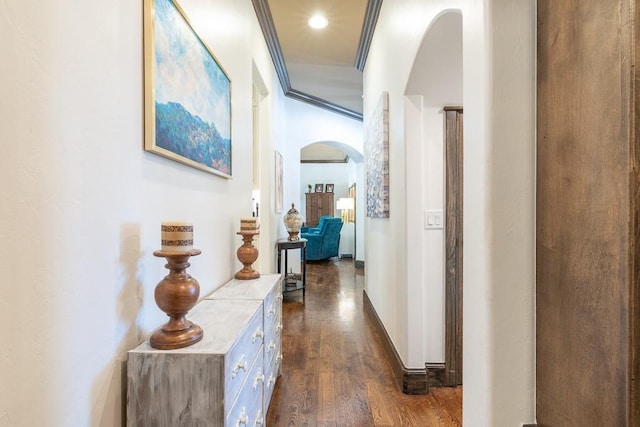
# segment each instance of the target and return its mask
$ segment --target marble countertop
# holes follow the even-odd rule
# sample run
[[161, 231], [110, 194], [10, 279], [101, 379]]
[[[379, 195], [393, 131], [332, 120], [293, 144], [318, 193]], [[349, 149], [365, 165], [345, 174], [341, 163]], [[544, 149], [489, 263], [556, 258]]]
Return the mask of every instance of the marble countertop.
[[261, 300], [265, 298], [273, 288], [277, 281], [281, 278], [281, 274], [263, 274], [258, 279], [248, 280], [242, 280], [234, 279], [219, 288], [212, 293], [205, 297], [205, 300], [240, 299], [257, 299]]
[[229, 351], [242, 330], [261, 307], [263, 301], [247, 299], [243, 300], [227, 299], [206, 299], [199, 302], [187, 315], [187, 319], [202, 327], [204, 333], [201, 341], [188, 347], [170, 350], [160, 350], [151, 347], [148, 340], [143, 343], [129, 353], [198, 353], [223, 354]]

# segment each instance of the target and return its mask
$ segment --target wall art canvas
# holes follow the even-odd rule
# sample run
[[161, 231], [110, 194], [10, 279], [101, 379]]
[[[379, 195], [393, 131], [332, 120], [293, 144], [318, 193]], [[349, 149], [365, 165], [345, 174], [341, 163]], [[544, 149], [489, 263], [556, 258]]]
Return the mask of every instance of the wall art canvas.
[[144, 28], [145, 60], [145, 150], [152, 152], [211, 173], [230, 178], [232, 173], [231, 104], [231, 81], [211, 51], [194, 30], [179, 4], [173, 0], [145, 0]]
[[367, 123], [365, 131], [365, 151], [366, 189], [366, 212], [368, 218], [389, 218], [389, 117], [388, 92], [383, 92], [376, 107]]

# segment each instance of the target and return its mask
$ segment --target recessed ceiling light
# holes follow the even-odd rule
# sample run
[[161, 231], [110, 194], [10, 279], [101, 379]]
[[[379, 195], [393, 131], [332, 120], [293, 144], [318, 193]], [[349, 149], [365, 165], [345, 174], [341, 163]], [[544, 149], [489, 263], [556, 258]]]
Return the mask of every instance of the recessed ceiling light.
[[308, 21], [308, 25], [313, 28], [316, 29], [321, 29], [325, 28], [328, 24], [328, 22], [327, 18], [320, 14], [314, 14]]

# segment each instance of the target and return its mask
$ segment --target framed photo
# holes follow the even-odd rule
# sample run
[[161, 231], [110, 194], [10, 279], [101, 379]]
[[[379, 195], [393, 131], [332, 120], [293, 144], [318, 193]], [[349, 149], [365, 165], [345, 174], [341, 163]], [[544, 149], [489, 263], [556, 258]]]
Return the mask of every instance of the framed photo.
[[276, 213], [282, 212], [283, 208], [283, 158], [282, 154], [275, 150], [275, 178], [276, 198], [275, 209]]
[[333, 193], [334, 191], [334, 184], [326, 184], [325, 187], [325, 192], [329, 193]]
[[231, 104], [231, 82], [228, 76], [211, 51], [194, 30], [177, 0], [144, 0], [144, 56], [145, 78], [145, 150], [210, 173], [230, 178], [232, 173]]
[[315, 192], [324, 192], [324, 184], [315, 184]]

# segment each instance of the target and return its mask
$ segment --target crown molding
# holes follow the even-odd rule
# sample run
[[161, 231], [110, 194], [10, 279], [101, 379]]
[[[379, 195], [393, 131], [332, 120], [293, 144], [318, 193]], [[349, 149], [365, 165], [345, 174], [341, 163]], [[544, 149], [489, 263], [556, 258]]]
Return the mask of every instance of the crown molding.
[[269, 6], [267, 0], [252, 0], [253, 6], [274, 65], [276, 73], [279, 79], [282, 89], [285, 94], [291, 89], [290, 82], [280, 43], [276, 32]]
[[329, 101], [320, 98], [306, 93], [292, 89], [285, 93], [285, 96], [334, 112], [351, 118], [356, 120], [363, 121], [363, 116], [362, 114], [338, 105]]
[[371, 42], [375, 29], [380, 12], [383, 0], [368, 0], [367, 8], [361, 31], [361, 36], [356, 56], [355, 67], [361, 72], [365, 71], [364, 70]]
[[[267, 0], [251, 0], [275, 68], [275, 70], [285, 96], [349, 117], [356, 120], [363, 121], [363, 114], [359, 113], [318, 97], [293, 89], [291, 85], [283, 55], [281, 47]], [[371, 7], [371, 3], [380, 3], [381, 5], [382, 0], [370, 0], [367, 9], [367, 16]], [[365, 23], [370, 20], [366, 15], [365, 17]], [[360, 45], [364, 42], [361, 34]], [[361, 46], [359, 45], [358, 54], [360, 55]], [[377, 14], [374, 21], [374, 27], [377, 20]], [[370, 30], [372, 36], [373, 29]], [[377, 11], [379, 14], [379, 5]], [[370, 44], [370, 35], [368, 44]], [[366, 59], [366, 52], [364, 56]]]

